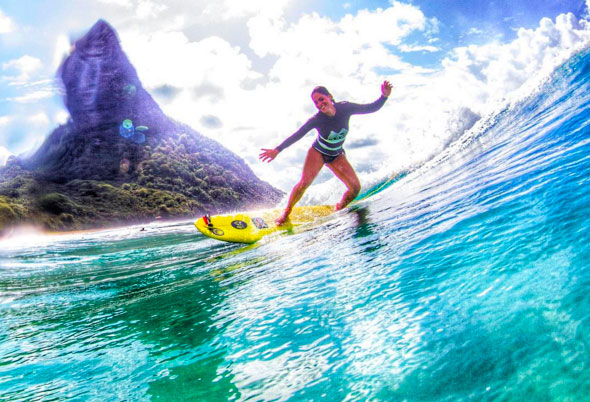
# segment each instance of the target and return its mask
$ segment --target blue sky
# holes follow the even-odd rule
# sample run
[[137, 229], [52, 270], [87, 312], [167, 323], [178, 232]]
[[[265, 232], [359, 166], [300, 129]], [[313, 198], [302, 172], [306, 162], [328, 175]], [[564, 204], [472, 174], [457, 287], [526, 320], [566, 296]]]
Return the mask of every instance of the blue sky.
[[56, 126], [68, 119], [54, 76], [60, 62], [67, 54], [71, 42], [83, 35], [97, 19], [103, 18], [117, 30], [124, 50], [137, 70], [141, 81], [168, 115], [217, 140], [246, 159], [259, 176], [282, 188], [289, 188], [297, 176], [312, 135], [283, 154], [269, 167], [257, 161], [258, 148], [276, 146], [314, 112], [308, 92], [316, 84], [328, 85], [338, 98], [368, 103], [378, 96], [378, 85], [384, 78], [392, 81], [396, 89], [384, 112], [358, 122], [359, 134], [348, 141], [360, 173], [377, 175], [418, 162], [436, 151], [467, 120], [487, 113], [491, 104], [520, 89], [531, 76], [547, 73], [569, 54], [586, 46], [590, 29], [585, 22], [587, 6], [584, 0], [522, 1], [413, 0], [399, 1], [365, 0], [336, 1], [318, 0], [217, 0], [172, 0], [162, 3], [151, 0], [0, 0], [0, 164], [9, 156], [32, 152]]

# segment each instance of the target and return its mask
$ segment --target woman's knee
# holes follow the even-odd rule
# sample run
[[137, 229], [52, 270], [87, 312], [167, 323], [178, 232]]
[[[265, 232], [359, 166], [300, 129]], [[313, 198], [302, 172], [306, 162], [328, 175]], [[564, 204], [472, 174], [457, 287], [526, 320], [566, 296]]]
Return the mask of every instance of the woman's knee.
[[313, 180], [313, 178], [310, 178], [305, 176], [300, 179], [301, 180], [297, 183], [297, 187], [301, 190], [305, 190], [312, 184]]

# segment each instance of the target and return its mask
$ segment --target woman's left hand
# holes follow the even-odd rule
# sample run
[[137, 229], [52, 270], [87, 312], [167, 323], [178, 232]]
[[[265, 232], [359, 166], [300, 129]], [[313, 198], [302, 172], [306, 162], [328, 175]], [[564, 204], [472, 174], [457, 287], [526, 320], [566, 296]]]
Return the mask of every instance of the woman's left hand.
[[385, 97], [389, 97], [391, 93], [393, 87], [391, 83], [389, 83], [386, 79], [381, 86], [381, 91], [383, 96]]
[[274, 149], [264, 149], [260, 150], [262, 151], [259, 155], [259, 159], [263, 162], [270, 162], [275, 159], [279, 152], [276, 148]]

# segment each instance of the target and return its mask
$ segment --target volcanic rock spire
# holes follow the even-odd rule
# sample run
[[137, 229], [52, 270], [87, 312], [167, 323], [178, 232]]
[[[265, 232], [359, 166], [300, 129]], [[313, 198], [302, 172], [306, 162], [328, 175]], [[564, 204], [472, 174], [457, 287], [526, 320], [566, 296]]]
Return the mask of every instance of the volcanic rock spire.
[[[22, 205], [15, 205], [16, 209], [27, 207], [26, 219], [42, 216], [49, 228], [59, 224], [95, 226], [107, 222], [135, 221], [150, 216], [161, 216], [164, 210], [170, 216], [186, 215], [190, 211], [205, 211], [209, 213], [274, 205], [282, 198], [283, 193], [257, 178], [244, 160], [217, 142], [180, 123], [166, 117], [153, 99], [140, 83], [137, 73], [122, 50], [115, 30], [103, 20], [98, 20], [84, 37], [76, 41], [71, 53], [63, 62], [58, 73], [63, 83], [65, 104], [71, 115], [71, 120], [55, 129], [32, 156], [22, 160], [12, 177], [19, 174], [32, 183]], [[59, 195], [48, 197], [62, 206], [48, 209], [38, 200], [49, 189]], [[55, 214], [70, 214], [69, 221], [55, 221]], [[3, 173], [0, 168], [0, 196]]]
[[75, 42], [72, 52], [63, 63], [59, 72], [65, 91], [65, 104], [69, 111], [76, 129], [88, 130], [117, 126], [126, 119], [159, 126], [167, 120], [158, 106], [148, 93], [143, 88], [135, 70], [122, 50], [115, 30], [105, 20], [98, 20], [86, 35]]

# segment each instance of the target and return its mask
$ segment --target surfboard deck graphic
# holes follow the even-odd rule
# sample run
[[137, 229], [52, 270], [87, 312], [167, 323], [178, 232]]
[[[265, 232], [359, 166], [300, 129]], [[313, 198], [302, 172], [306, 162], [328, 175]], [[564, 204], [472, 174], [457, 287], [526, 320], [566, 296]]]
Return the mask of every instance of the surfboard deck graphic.
[[322, 205], [320, 206], [303, 206], [295, 207], [290, 215], [289, 219], [282, 225], [278, 227], [275, 223], [275, 219], [279, 217], [283, 210], [278, 209], [244, 212], [240, 213], [211, 216], [206, 215], [198, 219], [194, 224], [199, 231], [206, 236], [220, 241], [251, 244], [272, 233], [280, 231], [287, 231], [293, 229], [293, 227], [312, 222], [316, 219], [330, 215], [334, 212], [334, 206]]

